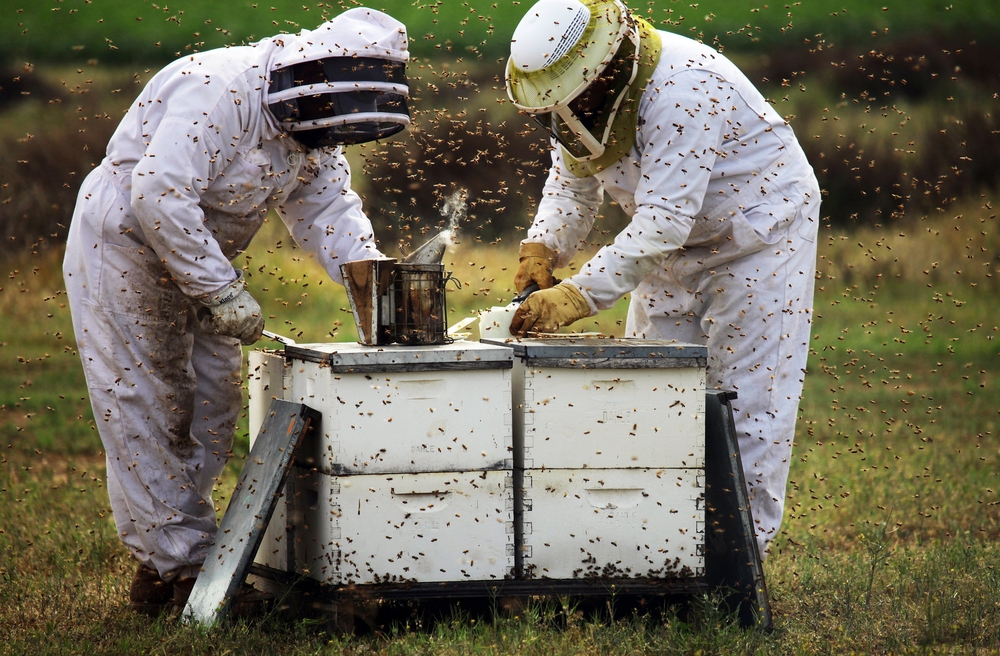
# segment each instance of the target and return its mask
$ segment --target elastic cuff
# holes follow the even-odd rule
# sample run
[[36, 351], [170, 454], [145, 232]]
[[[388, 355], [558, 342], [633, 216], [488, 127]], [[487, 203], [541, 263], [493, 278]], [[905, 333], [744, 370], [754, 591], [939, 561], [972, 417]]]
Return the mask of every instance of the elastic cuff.
[[242, 270], [233, 270], [236, 274], [236, 278], [199, 301], [204, 305], [209, 306], [219, 306], [232, 300], [238, 296], [245, 288], [246, 284], [243, 278], [243, 274]]
[[204, 568], [200, 565], [194, 565], [185, 567], [179, 570], [177, 578], [180, 579], [185, 579], [196, 578]]
[[520, 261], [527, 257], [539, 257], [547, 259], [554, 264], [556, 259], [556, 254], [547, 246], [540, 242], [521, 242], [518, 255]]
[[203, 569], [203, 565], [190, 565], [186, 566], [183, 566], [168, 572], [165, 575], [161, 574], [161, 578], [165, 581], [170, 582], [177, 580], [196, 578]]

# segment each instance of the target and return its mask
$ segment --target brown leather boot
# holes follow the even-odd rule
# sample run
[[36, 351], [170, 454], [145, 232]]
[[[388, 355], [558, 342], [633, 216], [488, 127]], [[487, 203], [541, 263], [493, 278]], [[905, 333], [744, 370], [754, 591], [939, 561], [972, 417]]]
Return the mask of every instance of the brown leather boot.
[[135, 573], [132, 580], [129, 593], [129, 607], [132, 611], [154, 617], [168, 609], [174, 597], [173, 584], [162, 580], [156, 570], [140, 564]]
[[[249, 619], [260, 616], [267, 608], [274, 598], [271, 594], [257, 590], [252, 584], [244, 582], [233, 598], [230, 610], [230, 616], [245, 619]], [[197, 578], [178, 578], [174, 582], [172, 599], [173, 603], [172, 614], [179, 615], [183, 612]]]
[[260, 616], [270, 609], [274, 601], [274, 595], [257, 589], [252, 584], [244, 582], [234, 597], [230, 611], [232, 616], [241, 619], [252, 619]]
[[191, 594], [192, 590], [197, 579], [193, 578], [178, 578], [174, 580], [171, 613], [174, 615], [180, 615], [183, 611]]

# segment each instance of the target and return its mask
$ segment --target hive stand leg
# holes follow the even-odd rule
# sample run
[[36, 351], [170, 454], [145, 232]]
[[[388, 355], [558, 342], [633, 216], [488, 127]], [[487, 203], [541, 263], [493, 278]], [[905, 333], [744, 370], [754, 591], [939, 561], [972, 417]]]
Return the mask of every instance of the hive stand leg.
[[711, 588], [726, 593], [725, 602], [730, 611], [736, 612], [742, 626], [771, 630], [772, 618], [740, 456], [732, 410], [730, 403], [736, 396], [735, 392], [708, 391], [706, 402], [706, 577]]
[[271, 404], [233, 493], [217, 534], [182, 615], [183, 621], [211, 624], [224, 620], [228, 615], [233, 598], [245, 580], [279, 498], [283, 484], [293, 461], [293, 454], [302, 437], [321, 420], [319, 413], [305, 405], [274, 399]]

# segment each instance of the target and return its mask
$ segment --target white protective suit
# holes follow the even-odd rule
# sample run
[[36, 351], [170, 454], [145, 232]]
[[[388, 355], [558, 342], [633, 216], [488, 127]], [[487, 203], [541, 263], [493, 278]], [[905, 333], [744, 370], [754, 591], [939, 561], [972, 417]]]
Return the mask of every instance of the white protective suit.
[[357, 53], [406, 61], [407, 43], [403, 25], [382, 13], [353, 8], [312, 31], [275, 37], [249, 46], [214, 50], [178, 59], [155, 75], [132, 105], [108, 145], [106, 159], [83, 181], [69, 233], [63, 270], [77, 339], [94, 413], [107, 456], [109, 494], [120, 538], [141, 563], [158, 570], [163, 580], [196, 575], [217, 530], [212, 491], [229, 455], [242, 403], [240, 340], [203, 331], [194, 317], [199, 303], [239, 277], [230, 262], [248, 245], [270, 209], [276, 210], [297, 243], [320, 263], [334, 281], [341, 282], [340, 263], [379, 256], [370, 222], [350, 184], [350, 170], [340, 148], [309, 151], [281, 133], [266, 105], [269, 72], [298, 61]]
[[565, 267], [585, 242], [606, 190], [631, 218], [629, 225], [568, 280], [582, 291], [593, 312], [611, 307], [621, 297], [631, 292], [626, 334], [631, 337], [708, 344], [708, 387], [738, 391], [738, 399], [733, 402], [743, 462], [762, 558], [780, 526], [798, 405], [803, 383], [811, 319], [820, 195], [814, 175], [791, 129], [733, 64], [707, 46], [674, 34], [659, 32], [663, 45], [659, 61], [640, 103], [637, 139], [631, 151], [617, 163], [591, 177], [578, 178], [564, 168], [561, 148], [556, 147], [537, 214], [524, 242], [542, 242], [557, 254], [556, 267]]

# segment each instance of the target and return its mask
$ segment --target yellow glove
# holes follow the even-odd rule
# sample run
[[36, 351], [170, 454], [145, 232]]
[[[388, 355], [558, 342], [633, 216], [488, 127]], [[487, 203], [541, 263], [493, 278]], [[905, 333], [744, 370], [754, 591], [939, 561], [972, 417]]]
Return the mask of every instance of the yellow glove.
[[551, 333], [562, 327], [573, 323], [579, 319], [590, 316], [591, 312], [590, 306], [576, 287], [569, 283], [563, 282], [551, 288], [535, 292], [522, 302], [516, 311], [510, 325], [510, 332], [515, 335], [523, 336], [529, 332], [544, 333]]
[[553, 276], [553, 271], [555, 263], [555, 254], [547, 247], [540, 243], [521, 243], [519, 251], [519, 266], [514, 279], [516, 291], [520, 293], [533, 282], [537, 283], [540, 289], [549, 289], [558, 283]]

